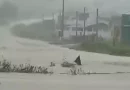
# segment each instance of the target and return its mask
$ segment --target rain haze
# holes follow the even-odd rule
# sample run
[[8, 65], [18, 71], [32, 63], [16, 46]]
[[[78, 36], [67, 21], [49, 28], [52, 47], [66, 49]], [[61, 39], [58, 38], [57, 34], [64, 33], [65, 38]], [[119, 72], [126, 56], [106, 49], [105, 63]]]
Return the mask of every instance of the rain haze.
[[130, 15], [130, 11], [129, 0], [0, 0], [0, 90], [130, 90]]
[[[130, 12], [128, 11], [130, 7], [129, 8], [129, 3], [130, 1], [128, 0], [66, 0], [65, 3], [67, 5], [65, 5], [66, 10], [72, 9], [76, 10], [77, 9], [81, 9], [84, 5], [84, 7], [88, 7], [89, 9], [93, 9], [98, 7], [99, 8], [102, 10], [106, 11], [107, 10], [115, 12], [116, 9], [116, 12], [120, 13], [123, 12]], [[42, 13], [47, 12], [51, 12], [53, 11], [58, 12], [56, 11], [61, 10], [62, 4], [62, 0], [36, 0], [38, 1], [34, 0], [12, 0], [12, 2], [16, 3], [19, 7], [21, 11], [30, 11], [34, 12], [37, 11], [39, 13], [44, 12]]]
[[[86, 7], [90, 10], [94, 10], [96, 8], [100, 8], [100, 10], [106, 13], [108, 12], [115, 13], [123, 13], [121, 12], [125, 13], [129, 12], [129, 3], [130, 1], [128, 0], [66, 0], [65, 3], [65, 7], [66, 5], [65, 9], [66, 11], [73, 10], [74, 10], [74, 11], [78, 9], [78, 10], [82, 10], [82, 7]], [[60, 11], [61, 11], [62, 4], [62, 0], [9, 0], [7, 1], [12, 1], [14, 3], [19, 7], [19, 11], [23, 13], [27, 13], [28, 14], [29, 12], [31, 16], [31, 14], [36, 15], [37, 12], [38, 16], [40, 14], [46, 13], [51, 14], [52, 12], [56, 13]], [[0, 1], [4, 1], [6, 0], [2, 0]]]

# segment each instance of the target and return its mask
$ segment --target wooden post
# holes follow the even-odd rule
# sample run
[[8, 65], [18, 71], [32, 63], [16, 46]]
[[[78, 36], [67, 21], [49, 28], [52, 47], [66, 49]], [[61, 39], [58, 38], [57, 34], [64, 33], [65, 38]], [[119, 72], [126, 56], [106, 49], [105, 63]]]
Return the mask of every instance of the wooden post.
[[43, 17], [43, 21], [44, 19], [44, 13], [42, 17]]
[[54, 21], [54, 13], [52, 13], [52, 18]]

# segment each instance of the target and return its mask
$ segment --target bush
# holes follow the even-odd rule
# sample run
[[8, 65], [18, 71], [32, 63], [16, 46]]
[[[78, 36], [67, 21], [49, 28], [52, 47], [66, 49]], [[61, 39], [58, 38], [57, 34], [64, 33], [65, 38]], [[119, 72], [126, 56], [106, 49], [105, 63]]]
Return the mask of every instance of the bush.
[[56, 66], [54, 62], [51, 62], [50, 65], [50, 67], [52, 67]]
[[11, 70], [11, 63], [6, 61], [7, 60], [2, 60], [4, 61], [0, 62], [0, 72], [10, 72]]
[[76, 69], [74, 66], [72, 69], [71, 67], [69, 74], [72, 75], [86, 75], [88, 73], [83, 72], [85, 71], [81, 69], [83, 68]]
[[19, 66], [15, 65], [12, 65], [11, 62], [6, 61], [8, 60], [2, 60], [4, 61], [0, 61], [0, 72], [12, 72], [25, 73], [38, 73], [49, 74], [53, 74], [52, 70], [50, 73], [48, 69], [49, 68], [47, 68], [40, 66], [35, 66], [28, 64], [24, 64], [26, 65], [22, 64], [18, 65]]
[[71, 63], [70, 63], [66, 61], [62, 63], [61, 66], [64, 67], [74, 67], [76, 65]]

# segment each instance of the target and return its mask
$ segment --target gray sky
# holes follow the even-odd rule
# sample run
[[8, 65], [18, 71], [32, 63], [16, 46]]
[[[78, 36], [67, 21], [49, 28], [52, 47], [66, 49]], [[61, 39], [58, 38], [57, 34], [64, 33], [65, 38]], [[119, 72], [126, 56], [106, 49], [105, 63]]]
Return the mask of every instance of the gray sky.
[[[104, 13], [108, 12], [117, 13], [126, 13], [130, 12], [130, 5], [129, 7], [130, 0], [65, 0], [65, 9], [66, 11], [71, 10], [75, 10], [79, 9], [80, 11], [84, 8], [82, 7], [87, 7], [89, 11], [93, 11], [98, 7], [103, 14], [104, 11]], [[62, 3], [62, 0], [9, 0], [13, 2], [18, 6], [19, 6], [20, 11], [23, 12], [33, 12], [33, 14], [38, 13], [42, 14], [43, 13], [52, 12], [56, 12], [60, 11]], [[4, 1], [5, 0], [0, 0], [0, 1]]]

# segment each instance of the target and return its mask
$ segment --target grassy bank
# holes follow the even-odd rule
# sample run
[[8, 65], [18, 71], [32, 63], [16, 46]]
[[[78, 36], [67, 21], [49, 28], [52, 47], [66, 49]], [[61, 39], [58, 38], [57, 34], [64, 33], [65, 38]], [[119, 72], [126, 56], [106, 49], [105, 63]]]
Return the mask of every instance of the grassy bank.
[[98, 42], [96, 43], [84, 43], [77, 47], [74, 48], [76, 49], [85, 51], [90, 52], [102, 53], [107, 54], [121, 56], [130, 56], [130, 46], [119, 43], [115, 45], [117, 46], [113, 46], [110, 42]]

